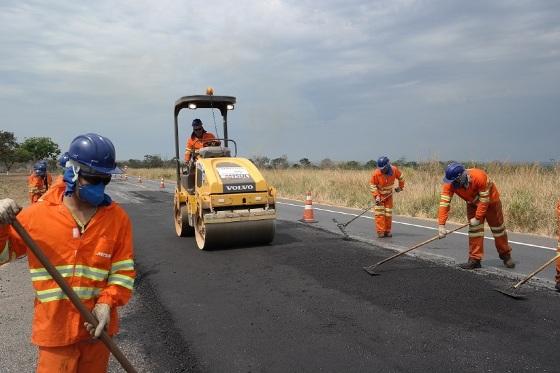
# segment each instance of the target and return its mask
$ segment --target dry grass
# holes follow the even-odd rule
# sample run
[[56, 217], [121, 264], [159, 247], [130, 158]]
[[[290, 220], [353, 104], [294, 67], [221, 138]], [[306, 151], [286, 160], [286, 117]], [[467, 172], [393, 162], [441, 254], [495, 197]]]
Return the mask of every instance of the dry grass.
[[[537, 165], [517, 165], [489, 164], [484, 167], [500, 191], [508, 231], [512, 231], [554, 236], [556, 231], [555, 205], [560, 196], [555, 187], [560, 181], [560, 168], [546, 169]], [[286, 170], [263, 170], [263, 174], [269, 183], [277, 188], [279, 196], [303, 201], [307, 190], [312, 192], [314, 202], [349, 207], [364, 208], [370, 202], [369, 183], [372, 171], [296, 169]], [[407, 168], [401, 169], [406, 179], [406, 190], [395, 197], [394, 214], [436, 219], [443, 168], [438, 162], [421, 165], [418, 169]], [[129, 174], [151, 179], [175, 179], [175, 169], [129, 169]], [[450, 221], [462, 223], [466, 218], [465, 205], [459, 197], [453, 197]]]
[[13, 199], [19, 204], [23, 207], [28, 205], [29, 203], [27, 180], [28, 176], [27, 174], [12, 174], [8, 175], [2, 174], [0, 176], [0, 199], [9, 198]]

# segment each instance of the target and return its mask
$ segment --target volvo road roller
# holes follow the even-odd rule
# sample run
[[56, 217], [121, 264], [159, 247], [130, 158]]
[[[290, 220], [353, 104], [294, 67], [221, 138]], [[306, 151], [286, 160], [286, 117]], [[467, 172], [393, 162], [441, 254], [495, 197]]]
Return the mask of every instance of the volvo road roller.
[[[177, 235], [183, 237], [194, 236], [199, 250], [216, 249], [236, 246], [266, 244], [270, 243], [274, 238], [276, 213], [275, 208], [275, 189], [268, 184], [254, 164], [246, 158], [237, 157], [237, 143], [228, 137], [228, 112], [234, 109], [236, 98], [231, 96], [215, 96], [209, 87], [205, 95], [184, 96], [175, 102], [174, 114], [175, 148], [177, 164], [176, 176], [177, 180], [174, 196], [174, 221]], [[184, 156], [180, 149], [178, 115], [182, 109], [196, 110], [201, 109], [209, 109], [219, 111], [223, 119], [223, 137], [204, 142], [188, 163], [183, 162]]]

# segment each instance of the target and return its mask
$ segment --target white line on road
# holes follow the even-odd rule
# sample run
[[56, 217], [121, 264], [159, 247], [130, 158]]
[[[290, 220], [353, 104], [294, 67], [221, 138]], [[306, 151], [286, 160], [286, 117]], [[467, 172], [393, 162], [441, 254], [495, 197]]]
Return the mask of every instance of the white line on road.
[[[515, 241], [509, 240], [510, 243], [526, 246], [545, 249], [547, 250], [556, 251], [556, 248], [526, 243]], [[437, 228], [416, 224], [397, 221], [393, 219], [393, 223], [398, 224], [433, 230], [437, 230]], [[314, 207], [313, 209], [315, 210], [334, 213], [344, 215], [354, 216], [358, 216], [358, 214], [349, 213], [338, 211]], [[296, 207], [304, 207], [304, 205], [295, 204], [277, 201], [276, 203]], [[462, 232], [455, 232], [453, 233], [466, 236], [469, 234]], [[361, 216], [361, 218], [372, 220], [374, 219], [368, 216]], [[484, 238], [491, 240], [495, 238], [486, 236]]]

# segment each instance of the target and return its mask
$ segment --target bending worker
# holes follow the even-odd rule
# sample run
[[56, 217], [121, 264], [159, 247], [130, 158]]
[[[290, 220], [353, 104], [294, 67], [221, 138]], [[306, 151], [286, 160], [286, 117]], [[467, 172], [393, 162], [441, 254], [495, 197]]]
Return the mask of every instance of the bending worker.
[[201, 120], [197, 118], [198, 119], [194, 119], [192, 123], [193, 131], [191, 135], [188, 139], [186, 146], [185, 155], [185, 161], [188, 162], [190, 161], [194, 154], [195, 156], [202, 147], [211, 145], [220, 142], [216, 138], [214, 134], [208, 132], [203, 128], [203, 124]]
[[515, 268], [511, 255], [511, 247], [509, 246], [498, 189], [483, 170], [473, 168], [467, 169], [460, 163], [452, 162], [446, 167], [440, 198], [438, 217], [439, 226], [438, 231], [439, 238], [445, 237], [447, 233], [445, 226], [448, 217], [452, 196], [456, 194], [467, 202], [467, 217], [469, 221], [469, 258], [467, 262], [458, 266], [464, 269], [471, 269], [480, 268], [483, 255], [484, 223], [487, 220], [495, 240], [495, 246], [506, 268]]
[[51, 174], [47, 172], [47, 164], [45, 160], [40, 160], [34, 164], [33, 168], [33, 172], [28, 178], [28, 185], [30, 202], [31, 204], [36, 203], [39, 199], [48, 189], [51, 184], [52, 186], [52, 178]]
[[28, 255], [28, 262], [35, 295], [35, 310], [33, 320], [32, 341], [39, 350], [37, 372], [107, 372], [109, 350], [98, 338], [105, 327], [110, 335], [116, 334], [119, 327], [117, 308], [127, 303], [131, 296], [135, 275], [131, 223], [125, 211], [105, 193], [105, 186], [111, 181], [111, 173], [116, 167], [114, 146], [108, 138], [91, 133], [76, 137], [70, 145], [63, 179], [59, 181], [36, 203], [22, 210], [13, 199], [0, 199], [0, 265], [26, 254], [28, 248], [10, 224], [18, 219], [86, 306], [99, 321], [97, 328], [87, 323], [34, 255]]
[[393, 199], [392, 195], [395, 179], [398, 179], [398, 186], [393, 190], [398, 193], [404, 189], [405, 182], [401, 172], [396, 166], [391, 165], [389, 160], [386, 156], [382, 156], [377, 161], [377, 166], [372, 175], [370, 181], [370, 190], [375, 201], [374, 213], [377, 235], [379, 238], [386, 237], [391, 237]]

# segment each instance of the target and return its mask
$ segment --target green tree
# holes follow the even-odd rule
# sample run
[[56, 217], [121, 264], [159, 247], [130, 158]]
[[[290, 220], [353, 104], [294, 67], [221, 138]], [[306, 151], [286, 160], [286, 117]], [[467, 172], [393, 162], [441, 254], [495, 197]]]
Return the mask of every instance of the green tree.
[[300, 163], [301, 167], [306, 168], [310, 167], [312, 165], [309, 159], [307, 158], [303, 158], [299, 160], [299, 165]]
[[0, 131], [0, 161], [5, 167], [8, 172], [11, 167], [16, 160], [15, 154], [18, 147], [17, 141], [14, 135], [14, 133], [6, 131]]
[[35, 161], [42, 159], [56, 159], [61, 152], [58, 145], [49, 138], [47, 137], [29, 137], [21, 144], [21, 148], [28, 152], [31, 156], [31, 159]]
[[145, 155], [144, 158], [144, 166], [150, 168], [158, 168], [163, 167], [163, 161], [159, 155]]

